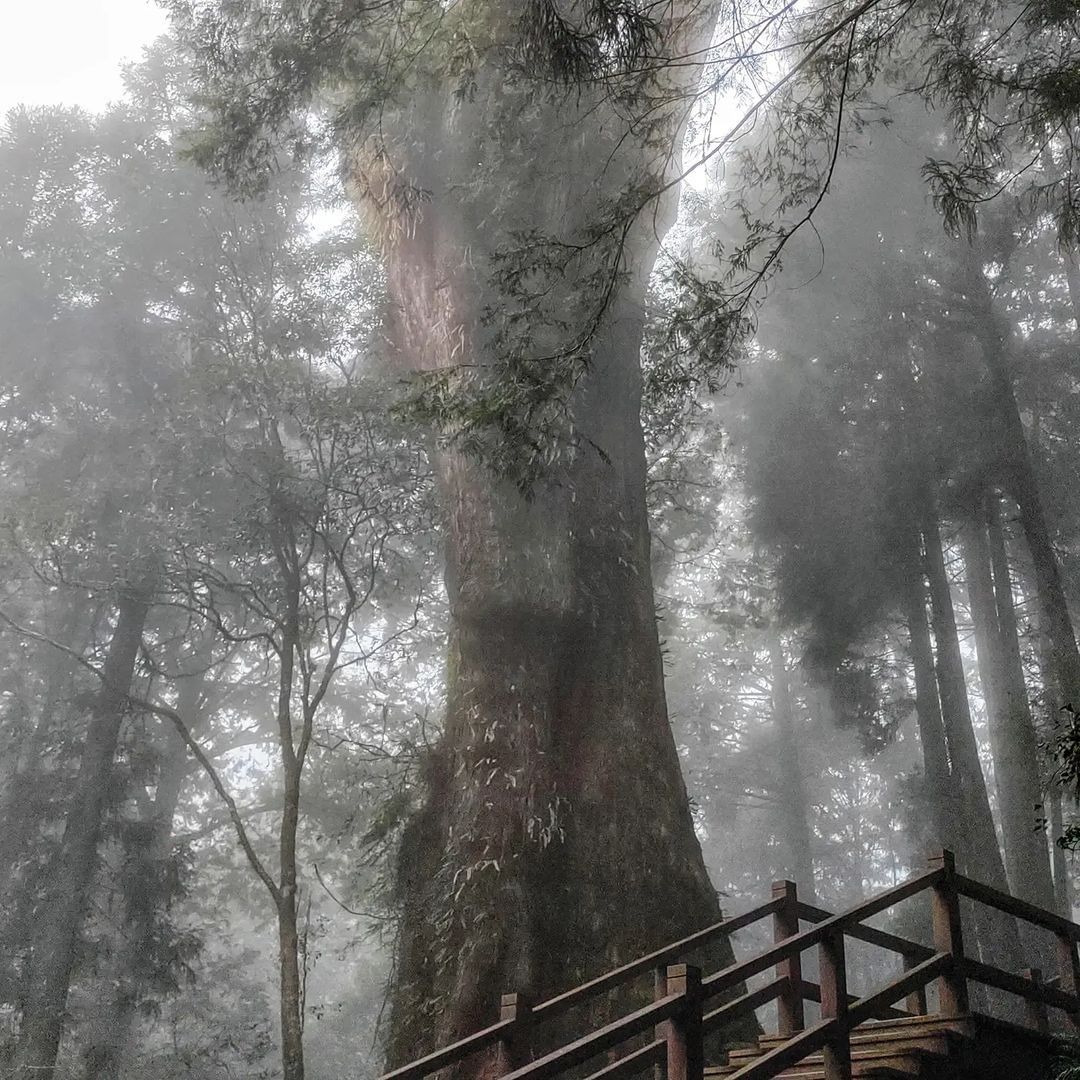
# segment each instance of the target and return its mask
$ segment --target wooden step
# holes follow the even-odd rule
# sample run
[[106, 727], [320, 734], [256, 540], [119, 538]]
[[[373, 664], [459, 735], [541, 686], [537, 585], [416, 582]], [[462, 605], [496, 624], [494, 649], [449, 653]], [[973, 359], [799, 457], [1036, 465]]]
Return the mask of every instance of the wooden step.
[[[925, 1026], [877, 1031], [852, 1037], [852, 1057], [853, 1075], [870, 1076], [886, 1071], [892, 1076], [919, 1077], [928, 1062], [947, 1059], [960, 1036], [955, 1031], [938, 1029], [932, 1030]], [[706, 1075], [716, 1080], [737, 1076], [739, 1071], [757, 1060], [784, 1040], [762, 1038], [759, 1049], [732, 1050], [727, 1066], [706, 1069]], [[818, 1051], [777, 1074], [778, 1080], [802, 1080], [823, 1074], [823, 1055]]]
[[[883, 1077], [911, 1079], [920, 1076], [928, 1059], [942, 1060], [941, 1055], [904, 1054], [870, 1051], [859, 1051], [852, 1054], [852, 1073], [854, 1077]], [[824, 1075], [824, 1063], [821, 1054], [815, 1054], [775, 1075], [777, 1080], [813, 1080]], [[715, 1070], [707, 1068], [706, 1075], [718, 1078], [735, 1077], [740, 1070], [751, 1064], [756, 1058], [751, 1057]]]
[[[851, 1044], [853, 1052], [879, 1050], [883, 1052], [896, 1053], [915, 1051], [944, 1055], [950, 1052], [950, 1039], [955, 1040], [961, 1037], [958, 1033], [942, 1030], [921, 1033], [901, 1032], [886, 1032], [863, 1035], [852, 1033]], [[767, 1044], [763, 1041], [762, 1046], [757, 1049], [732, 1050], [729, 1055], [729, 1065], [741, 1060], [750, 1060], [782, 1044]]]
[[[935, 1034], [940, 1031], [947, 1031], [966, 1036], [972, 1033], [972, 1022], [969, 1016], [945, 1017], [934, 1015], [888, 1020], [869, 1021], [852, 1030], [851, 1036], [852, 1040], [870, 1040], [880, 1038], [920, 1038], [927, 1034]], [[788, 1041], [786, 1037], [775, 1035], [764, 1035], [760, 1037], [760, 1045], [766, 1049], [771, 1049]]]

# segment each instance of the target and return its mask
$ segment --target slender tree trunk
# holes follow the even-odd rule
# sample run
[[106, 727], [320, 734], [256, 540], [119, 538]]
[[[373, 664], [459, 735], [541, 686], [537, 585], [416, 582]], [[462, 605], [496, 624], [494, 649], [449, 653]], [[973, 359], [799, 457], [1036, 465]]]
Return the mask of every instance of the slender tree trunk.
[[1013, 894], [1048, 909], [1053, 906], [1053, 888], [1045, 837], [1036, 827], [1042, 800], [1037, 758], [1037, 742], [1024, 684], [1008, 568], [1000, 528], [994, 529], [993, 543], [989, 543], [982, 512], [963, 530], [963, 545], [980, 674], [987, 707], [1008, 880]]
[[[121, 1080], [129, 1056], [139, 1006], [160, 957], [154, 955], [155, 910], [149, 910], [145, 897], [125, 899], [126, 915], [116, 968], [115, 991], [105, 1002], [88, 1035], [84, 1058], [86, 1080]], [[172, 857], [172, 841], [176, 812], [183, 787], [192, 768], [186, 744], [169, 723], [162, 730], [162, 749], [150, 818], [151, 836], [147, 847], [135, 855], [149, 880], [158, 882], [162, 876], [158, 868]], [[201, 701], [205, 678], [202, 672], [180, 679], [176, 710], [193, 732], [199, 730], [202, 718]]]
[[304, 1072], [302, 1005], [302, 983], [300, 971], [300, 936], [298, 930], [298, 906], [294, 892], [282, 895], [277, 907], [280, 968], [280, 1013], [282, 1036], [283, 1077], [287, 1080], [303, 1080]]
[[[932, 606], [932, 621], [937, 650], [937, 674], [942, 713], [951, 762], [963, 800], [963, 819], [967, 840], [963, 850], [963, 861], [972, 876], [997, 889], [1008, 891], [1008, 883], [1000, 851], [972, 723], [949, 582], [945, 566], [938, 523], [933, 513], [927, 513], [924, 526], [926, 567]], [[979, 947], [984, 960], [1016, 972], [1020, 967], [1021, 949], [1015, 920], [983, 906], [976, 906]]]
[[774, 628], [768, 635], [772, 676], [772, 715], [776, 738], [779, 789], [776, 793], [780, 810], [780, 827], [785, 855], [785, 871], [797, 884], [801, 894], [809, 903], [815, 903], [816, 895], [808, 801], [793, 710], [789, 675], [779, 634]]
[[1064, 824], [1062, 808], [1062, 789], [1056, 786], [1047, 796], [1049, 807], [1049, 829], [1054, 880], [1054, 888], [1056, 908], [1064, 916], [1071, 919], [1073, 915], [1073, 901], [1065, 850], [1059, 842], [1064, 834]]
[[[1044, 761], [1045, 774], [1043, 783], [1047, 808], [1048, 839], [1054, 882], [1054, 893], [1058, 912], [1072, 919], [1073, 901], [1066, 852], [1058, 842], [1064, 834], [1064, 815], [1063, 810], [1067, 795], [1063, 787], [1054, 776], [1050, 763]], [[1056, 673], [1051, 644], [1045, 630], [1045, 615], [1037, 604], [1033, 604], [1041, 692], [1039, 712], [1043, 738], [1050, 738], [1056, 716], [1056, 702], [1060, 699], [1056, 687]], [[1025, 585], [1030, 584], [1030, 567], [1025, 567]], [[1035, 588], [1025, 588], [1026, 596], [1036, 596]]]
[[[70, 694], [70, 681], [74, 663], [68, 655], [52, 646], [40, 645], [37, 660], [43, 674], [40, 708], [30, 737], [22, 742], [15, 757], [12, 770], [7, 779], [7, 788], [0, 803], [0, 820], [5, 824], [0, 830], [0, 866], [12, 869], [27, 851], [31, 830], [40, 823], [29, 808], [39, 803], [34, 792], [42, 780], [41, 771], [49, 741]], [[84, 599], [74, 602], [67, 598], [70, 607], [57, 636], [58, 643], [77, 649], [88, 629], [85, 624], [88, 606]]]
[[296, 659], [301, 643], [299, 612], [301, 581], [294, 555], [296, 544], [288, 517], [284, 517], [285, 525], [279, 549], [290, 554], [279, 561], [288, 602], [280, 651], [279, 692], [277, 706], [278, 735], [284, 787], [279, 840], [279, 882], [275, 897], [279, 942], [279, 996], [283, 1080], [304, 1080], [302, 993], [299, 957], [297, 847], [304, 749], [298, 750], [294, 731], [292, 705]]
[[957, 830], [957, 822], [963, 819], [959, 815], [959, 798], [950, 764], [934, 663], [933, 648], [927, 617], [927, 596], [918, 533], [911, 536], [911, 556], [907, 561], [903, 584], [905, 609], [916, 694], [916, 713], [923, 759], [926, 794], [929, 806], [933, 833], [928, 854], [945, 847], [957, 850], [964, 840]]
[[51, 1080], [63, 1030], [65, 1009], [87, 899], [97, 860], [97, 848], [117, 744], [149, 604], [149, 590], [131, 590], [119, 596], [117, 622], [103, 671], [103, 682], [91, 710], [76, 790], [67, 817], [47, 912], [31, 966], [29, 991], [20, 1034], [17, 1075], [32, 1080]]
[[1050, 639], [1062, 706], [1071, 705], [1080, 710], [1080, 655], [1061, 580], [1060, 570], [1046, 518], [1028, 441], [1015, 396], [1011, 358], [1012, 326], [994, 308], [991, 288], [983, 272], [976, 251], [972, 250], [968, 258], [967, 271], [971, 289], [970, 302], [977, 334], [988, 371], [991, 392], [1001, 424], [1001, 465], [1007, 489], [1018, 504], [1022, 526], [1031, 557], [1047, 633]]
[[1080, 269], [1075, 254], [1072, 250], [1066, 250], [1061, 253], [1064, 266], [1069, 297], [1073, 310], [1073, 317], [1076, 324], [1076, 331], [1080, 335]]

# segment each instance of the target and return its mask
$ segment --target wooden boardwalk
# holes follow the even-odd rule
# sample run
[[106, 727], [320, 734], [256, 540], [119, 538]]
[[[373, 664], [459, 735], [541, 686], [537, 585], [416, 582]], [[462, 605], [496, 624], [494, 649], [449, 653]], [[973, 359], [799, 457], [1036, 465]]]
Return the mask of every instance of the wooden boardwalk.
[[[594, 1061], [598, 1064], [585, 1080], [617, 1080], [649, 1072], [674, 1080], [851, 1080], [855, 1078], [938, 1080], [1046, 1080], [1052, 1063], [1051, 1009], [1063, 1014], [1066, 1031], [1080, 1033], [1080, 925], [957, 874], [951, 852], [937, 855], [928, 870], [838, 915], [800, 902], [793, 882], [777, 882], [769, 901], [738, 917], [727, 919], [531, 1008], [515, 994], [504, 995], [499, 1022], [441, 1050], [386, 1074], [381, 1080], [418, 1080], [486, 1054], [504, 1080], [549, 1080]], [[1054, 936], [1059, 971], [1044, 978], [1038, 969], [1009, 972], [974, 959], [964, 951], [960, 898], [1007, 913]], [[529, 1051], [537, 1025], [653, 973], [654, 1001], [537, 1057]], [[774, 944], [727, 968], [707, 974], [679, 960], [711, 942], [765, 919], [772, 919]], [[866, 942], [902, 957], [904, 972], [862, 997], [848, 993], [845, 940]], [[705, 1062], [707, 1037], [775, 1000], [778, 1030], [761, 1038], [756, 1046], [731, 1051], [726, 1062]], [[867, 920], [904, 900], [923, 894], [929, 896], [929, 946], [866, 925]], [[1020, 998], [1025, 1025], [970, 1010], [969, 985], [981, 984]], [[773, 976], [761, 986], [717, 1007], [715, 1001], [765, 972]], [[812, 948], [818, 954], [818, 983], [802, 979], [802, 956]], [[820, 1020], [806, 1023], [805, 1001], [819, 1002]], [[936, 1011], [929, 1013], [927, 989], [936, 989]]]

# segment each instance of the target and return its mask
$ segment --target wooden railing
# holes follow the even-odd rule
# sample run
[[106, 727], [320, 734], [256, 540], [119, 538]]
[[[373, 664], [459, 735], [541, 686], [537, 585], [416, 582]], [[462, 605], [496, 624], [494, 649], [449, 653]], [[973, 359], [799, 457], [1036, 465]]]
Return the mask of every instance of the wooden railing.
[[[1074, 1028], [1080, 1029], [1080, 925], [956, 873], [953, 854], [946, 850], [932, 860], [929, 869], [839, 915], [800, 902], [793, 882], [776, 882], [771, 900], [750, 911], [722, 921], [532, 1007], [517, 994], [503, 995], [500, 1021], [452, 1045], [386, 1074], [381, 1080], [420, 1080], [482, 1052], [496, 1053], [502, 1080], [548, 1080], [605, 1054], [609, 1060], [586, 1080], [621, 1080], [654, 1065], [666, 1065], [667, 1080], [702, 1080], [705, 1038], [768, 1003], [777, 1001], [778, 1034], [786, 1040], [736, 1073], [731, 1080], [769, 1080], [811, 1054], [822, 1052], [826, 1080], [851, 1080], [851, 1030], [870, 1019], [927, 1014], [927, 986], [937, 983], [937, 1016], [958, 1017], [968, 1013], [968, 982], [981, 983], [1021, 997], [1030, 1026], [1042, 1033], [1049, 1031], [1049, 1008], [1061, 1010]], [[1058, 974], [1045, 980], [1038, 968], [1012, 974], [966, 955], [959, 902], [963, 896], [1051, 932], [1057, 941]], [[554, 1050], [529, 1060], [536, 1025], [621, 987], [650, 972], [654, 972], [654, 1001]], [[774, 945], [708, 976], [678, 958], [771, 916]], [[902, 956], [905, 972], [861, 998], [848, 993], [845, 938], [880, 947]], [[930, 894], [932, 947], [865, 925], [865, 921], [906, 899], [925, 893]], [[709, 1004], [771, 968], [774, 976], [766, 984], [711, 1009]], [[802, 979], [802, 954], [818, 949], [819, 983]], [[820, 1002], [820, 1022], [806, 1026], [804, 1001]], [[629, 1049], [650, 1032], [653, 1039]], [[893, 1008], [903, 998], [905, 1010]]]

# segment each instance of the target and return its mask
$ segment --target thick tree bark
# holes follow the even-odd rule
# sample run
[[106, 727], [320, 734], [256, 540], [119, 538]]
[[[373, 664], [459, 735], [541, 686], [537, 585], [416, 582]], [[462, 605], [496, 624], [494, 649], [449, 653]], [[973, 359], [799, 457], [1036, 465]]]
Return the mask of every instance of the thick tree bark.
[[779, 633], [774, 629], [768, 634], [772, 680], [772, 717], [775, 730], [779, 788], [776, 793], [779, 807], [780, 827], [785, 858], [784, 872], [798, 885], [800, 894], [807, 902], [815, 903], [816, 894], [808, 800], [793, 709], [789, 674]]
[[[406, 830], [398, 865], [402, 913], [387, 1055], [394, 1065], [492, 1022], [502, 991], [548, 996], [717, 919], [720, 909], [704, 865], [667, 716], [650, 568], [640, 364], [646, 283], [675, 204], [669, 197], [658, 219], [650, 212], [623, 239], [620, 280], [612, 282], [603, 317], [590, 336], [588, 366], [572, 392], [575, 448], [560, 452], [530, 500], [454, 448], [436, 455], [444, 508], [451, 621], [445, 731], [428, 764], [426, 801]], [[460, 364], [484, 366], [496, 353], [483, 312], [511, 305], [491, 284], [495, 254], [522, 229], [568, 239], [585, 237], [610, 198], [676, 173], [683, 121], [674, 115], [665, 136], [651, 145], [625, 126], [602, 89], [553, 90], [486, 68], [466, 111], [441, 96], [419, 101], [414, 111], [419, 144], [402, 149], [403, 172], [437, 195], [388, 242], [389, 287], [398, 309], [393, 336], [408, 366], [457, 371]], [[661, 47], [685, 56], [708, 42], [715, 14], [711, 5], [673, 4], [664, 18], [686, 20]], [[447, 169], [463, 161], [469, 177], [479, 160], [496, 173], [482, 209], [447, 187]], [[549, 282], [555, 308], [577, 311], [588, 281], [565, 277]], [[534, 349], [558, 348], [557, 328], [530, 312]], [[732, 959], [726, 942], [710, 956], [714, 966]], [[496, 27], [508, 21], [490, 7]]]
[[[936, 645], [936, 668], [943, 719], [951, 763], [963, 801], [963, 822], [967, 840], [961, 854], [967, 873], [993, 887], [1007, 892], [1008, 886], [973, 728], [949, 582], [944, 560], [937, 518], [930, 511], [924, 521], [925, 558], [932, 608], [932, 623]], [[983, 959], [1013, 971], [1021, 969], [1021, 949], [1015, 920], [983, 906], [976, 906], [977, 935]]]
[[984, 513], [980, 513], [963, 529], [963, 546], [981, 682], [987, 709], [1007, 874], [1011, 893], [1045, 908], [1053, 907], [1053, 886], [1045, 837], [1036, 827], [1042, 801], [1035, 734], [1023, 676], [1008, 567], [1000, 530], [995, 528], [994, 543], [989, 545]]
[[101, 828], [117, 744], [149, 604], [149, 591], [134, 588], [118, 597], [117, 622], [102, 673], [103, 679], [90, 713], [76, 790], [67, 816], [47, 910], [31, 964], [29, 993], [24, 1011], [17, 1058], [17, 1076], [35, 1080], [51, 1080], [62, 1034], [66, 1004], [88, 893], [93, 880]]

